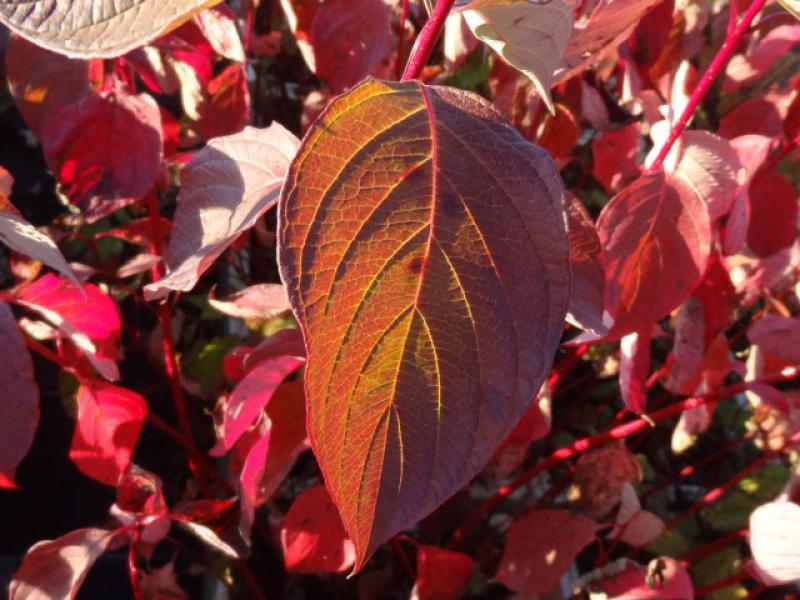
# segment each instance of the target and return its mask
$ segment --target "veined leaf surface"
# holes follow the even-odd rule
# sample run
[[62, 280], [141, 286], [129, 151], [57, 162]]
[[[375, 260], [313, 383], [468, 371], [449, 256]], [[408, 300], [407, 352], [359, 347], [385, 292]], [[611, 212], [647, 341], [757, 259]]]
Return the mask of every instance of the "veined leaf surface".
[[72, 57], [112, 57], [121, 55], [134, 48], [143, 45], [178, 26], [205, 8], [218, 4], [221, 0], [0, 0], [0, 21], [21, 36], [46, 49]]
[[328, 488], [357, 551], [358, 570], [381, 543], [429, 513], [476, 475], [535, 398], [558, 344], [570, 294], [569, 254], [562, 186], [554, 163], [542, 149], [527, 142], [486, 103], [474, 94], [412, 82], [392, 83], [368, 80], [334, 101], [311, 128], [291, 166], [279, 202], [279, 264], [292, 306], [302, 327], [309, 356], [305, 378], [310, 438]]

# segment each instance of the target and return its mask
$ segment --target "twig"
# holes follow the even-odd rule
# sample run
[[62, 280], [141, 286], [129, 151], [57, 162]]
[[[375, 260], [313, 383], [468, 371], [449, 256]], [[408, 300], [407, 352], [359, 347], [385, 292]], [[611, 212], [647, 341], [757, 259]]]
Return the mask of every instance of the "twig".
[[455, 0], [438, 0], [435, 5], [428, 20], [421, 31], [412, 50], [402, 77], [403, 81], [420, 78], [419, 77], [432, 52]]
[[766, 0], [754, 0], [743, 15], [739, 23], [733, 30], [729, 31], [722, 45], [697, 86], [692, 93], [686, 106], [676, 122], [672, 127], [667, 140], [646, 172], [651, 173], [661, 168], [664, 160], [683, 131], [698, 105], [704, 98], [713, 83], [724, 67], [744, 35], [748, 32], [753, 21], [765, 4]]

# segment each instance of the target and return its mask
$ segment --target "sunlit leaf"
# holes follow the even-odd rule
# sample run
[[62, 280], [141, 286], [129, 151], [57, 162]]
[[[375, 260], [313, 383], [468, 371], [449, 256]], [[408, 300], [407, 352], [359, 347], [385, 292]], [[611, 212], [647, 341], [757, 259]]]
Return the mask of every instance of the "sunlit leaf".
[[305, 376], [311, 440], [327, 485], [358, 551], [357, 569], [388, 538], [431, 512], [482, 469], [497, 444], [509, 433], [537, 393], [558, 344], [569, 297], [568, 245], [561, 183], [552, 160], [501, 120], [485, 101], [466, 92], [409, 82], [393, 84], [369, 80], [333, 102], [308, 133], [288, 175], [279, 206], [279, 263], [293, 309], [303, 328], [309, 360]]
[[457, 600], [463, 592], [475, 568], [476, 564], [472, 558], [465, 554], [427, 545], [418, 545], [417, 550], [417, 578], [411, 594], [411, 600]]
[[15, 32], [38, 45], [53, 51], [73, 57], [115, 57], [146, 43], [176, 27], [204, 8], [216, 4], [221, 0], [130, 0], [123, 2], [112, 0], [61, 0], [55, 3], [51, 0], [4, 0], [0, 5], [0, 21]]
[[204, 148], [196, 153], [181, 174], [181, 189], [178, 197], [172, 236], [165, 256], [168, 269], [165, 277], [145, 287], [145, 297], [151, 300], [163, 297], [172, 290], [185, 291], [192, 289], [200, 277], [239, 235], [254, 226], [259, 217], [276, 203], [287, 167], [295, 152], [298, 142], [294, 136], [279, 124], [275, 123], [265, 129], [248, 127], [239, 133], [214, 139]]
[[463, 15], [466, 22], [477, 37], [493, 49], [507, 62], [518, 69], [531, 79], [537, 91], [551, 111], [555, 109], [549, 93], [554, 71], [560, 60], [571, 31], [573, 7], [563, 0], [555, 0], [545, 3], [534, 3], [527, 0], [474, 0], [467, 5]]
[[750, 517], [750, 545], [754, 560], [761, 578], [766, 584], [775, 585], [800, 580], [800, 506], [792, 502], [777, 501], [765, 504], [756, 509]]
[[79, 529], [52, 541], [39, 542], [30, 548], [18, 570], [14, 575], [9, 588], [9, 600], [74, 599], [89, 570], [95, 562], [109, 547], [114, 540], [114, 533], [103, 529]]

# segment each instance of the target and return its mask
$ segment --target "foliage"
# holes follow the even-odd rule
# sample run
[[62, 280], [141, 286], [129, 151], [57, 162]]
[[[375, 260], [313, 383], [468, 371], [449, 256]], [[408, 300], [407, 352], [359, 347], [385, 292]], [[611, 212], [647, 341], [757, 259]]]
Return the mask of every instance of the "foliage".
[[[30, 468], [55, 413], [74, 420], [67, 455], [87, 490], [115, 491], [104, 518], [74, 513], [76, 525], [30, 547], [7, 586], [11, 600], [89, 597], [88, 579], [110, 557], [123, 557], [134, 599], [205, 597], [212, 583], [234, 597], [493, 598], [510, 596], [627, 599], [722, 598], [798, 592], [800, 577], [800, 242], [797, 229], [800, 143], [800, 25], [794, 0], [439, 0], [434, 3], [405, 0], [211, 0], [6, 0], [0, 3], [2, 118], [14, 119], [38, 157], [39, 169], [21, 168], [10, 153], [0, 166], [0, 381], [0, 494], [9, 497], [48, 477], [50, 466]], [[33, 187], [53, 200], [46, 210], [30, 200]]]

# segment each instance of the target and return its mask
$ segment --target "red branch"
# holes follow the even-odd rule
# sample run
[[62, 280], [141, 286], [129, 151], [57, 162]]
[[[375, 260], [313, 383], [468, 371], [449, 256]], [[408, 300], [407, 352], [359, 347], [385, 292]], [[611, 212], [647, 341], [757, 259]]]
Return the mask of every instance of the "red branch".
[[725, 40], [697, 86], [692, 93], [683, 112], [673, 126], [665, 143], [647, 172], [653, 172], [660, 169], [665, 159], [676, 141], [685, 128], [694, 111], [705, 96], [713, 83], [724, 67], [744, 35], [750, 31], [750, 25], [766, 3], [766, 0], [754, 0], [742, 17], [739, 23], [733, 30], [728, 32]]
[[[193, 440], [191, 425], [189, 420], [186, 401], [181, 382], [174, 341], [172, 334], [172, 317], [170, 304], [166, 301], [158, 305], [158, 316], [162, 331], [162, 347], [173, 400], [174, 408], [177, 417], [179, 428], [183, 436], [191, 445], [193, 450], [189, 452], [189, 466], [201, 489], [207, 495], [207, 485], [204, 472], [199, 466], [195, 458], [199, 453]], [[152, 237], [150, 247], [151, 253], [163, 258], [163, 240], [161, 226], [161, 220], [156, 191], [147, 196], [148, 211], [152, 229]], [[151, 272], [153, 281], [160, 279], [164, 275], [163, 262], [158, 262], [152, 268]]]
[[657, 423], [678, 415], [690, 409], [742, 393], [757, 383], [772, 383], [797, 378], [797, 371], [793, 369], [760, 379], [756, 382], [747, 382], [724, 387], [716, 392], [702, 396], [688, 398], [647, 415], [615, 427], [594, 436], [578, 439], [568, 446], [556, 450], [546, 459], [530, 467], [507, 485], [501, 488], [469, 514], [461, 526], [454, 534], [448, 545], [449, 548], [457, 547], [463, 540], [468, 532], [481, 521], [484, 516], [502, 503], [511, 493], [542, 473], [579, 454], [615, 441], [627, 438]]
[[402, 81], [418, 79], [432, 52], [455, 0], [437, 0], [428, 20], [422, 29], [411, 52], [404, 72], [402, 76]]

